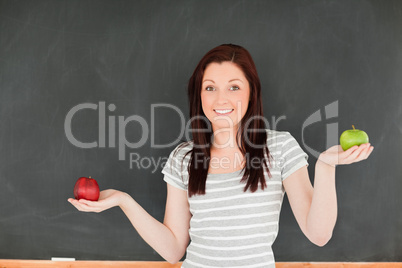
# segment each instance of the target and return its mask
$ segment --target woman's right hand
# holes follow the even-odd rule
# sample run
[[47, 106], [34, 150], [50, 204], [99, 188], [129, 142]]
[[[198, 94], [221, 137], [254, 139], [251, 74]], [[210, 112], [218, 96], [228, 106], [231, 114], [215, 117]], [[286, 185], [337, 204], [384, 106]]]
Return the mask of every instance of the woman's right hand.
[[120, 206], [123, 197], [124, 197], [125, 193], [116, 190], [110, 189], [106, 190], [104, 190], [100, 192], [99, 200], [97, 201], [91, 201], [83, 199], [77, 200], [78, 199], [69, 198], [68, 201], [80, 211], [87, 212], [96, 212], [98, 213], [108, 209], [116, 206]]
[[178, 262], [184, 255], [190, 239], [189, 232], [191, 215], [188, 202], [187, 191], [180, 189], [168, 184], [168, 189], [166, 206], [164, 222], [162, 223], [153, 217], [142, 208], [131, 196], [124, 192], [110, 189], [106, 190], [100, 192], [100, 197], [98, 201], [91, 201], [82, 199], [78, 200], [69, 197], [68, 201], [80, 211], [91, 212], [100, 212], [116, 206], [120, 207], [142, 238], [157, 252], [165, 259], [169, 262], [174, 263]]

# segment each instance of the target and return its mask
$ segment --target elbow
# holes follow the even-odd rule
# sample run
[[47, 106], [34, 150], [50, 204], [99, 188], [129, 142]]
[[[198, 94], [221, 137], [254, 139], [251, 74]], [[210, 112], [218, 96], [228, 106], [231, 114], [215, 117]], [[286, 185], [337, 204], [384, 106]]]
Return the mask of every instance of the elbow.
[[310, 238], [310, 241], [314, 244], [320, 247], [322, 247], [326, 245], [330, 240], [332, 236], [332, 233], [328, 233], [328, 234], [317, 235], [313, 237]]
[[166, 258], [166, 261], [171, 264], [175, 264], [179, 262], [181, 259], [182, 258], [177, 258], [171, 257], [173, 258]]
[[171, 264], [175, 264], [179, 262], [180, 260], [180, 258], [166, 258], [166, 261]]
[[175, 259], [166, 259], [167, 262], [171, 264], [175, 264], [179, 262], [179, 260]]
[[174, 252], [169, 256], [168, 256], [164, 259], [171, 264], [175, 264], [179, 262], [184, 255], [184, 252], [181, 250], [177, 250], [179, 251]]
[[327, 225], [323, 227], [316, 227], [318, 226], [308, 228], [306, 232], [305, 233], [307, 237], [311, 242], [317, 246], [322, 247], [326, 245], [330, 240], [332, 238], [333, 230], [334, 230], [333, 226], [329, 226]]

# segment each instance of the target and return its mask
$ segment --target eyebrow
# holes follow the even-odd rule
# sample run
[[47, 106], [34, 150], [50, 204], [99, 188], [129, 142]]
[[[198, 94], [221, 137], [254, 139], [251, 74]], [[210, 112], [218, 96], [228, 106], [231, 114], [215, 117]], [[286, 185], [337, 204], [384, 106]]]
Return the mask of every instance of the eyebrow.
[[[242, 83], [244, 82], [240, 79], [235, 78], [237, 79], [232, 79], [227, 82], [229, 83], [235, 81], [240, 81]], [[205, 79], [205, 81], [204, 79], [202, 83], [206, 82], [207, 81], [211, 81], [209, 82], [215, 83], [213, 80], [209, 79]]]

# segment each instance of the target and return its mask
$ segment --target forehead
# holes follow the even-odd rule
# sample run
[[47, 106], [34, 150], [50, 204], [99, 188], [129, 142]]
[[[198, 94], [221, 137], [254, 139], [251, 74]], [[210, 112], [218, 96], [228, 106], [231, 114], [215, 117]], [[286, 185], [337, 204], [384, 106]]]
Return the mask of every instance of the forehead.
[[208, 64], [204, 72], [204, 79], [213, 78], [217, 79], [218, 78], [225, 79], [230, 78], [228, 79], [239, 78], [245, 78], [245, 76], [241, 68], [236, 64], [232, 62], [227, 61], [219, 63], [215, 62]]

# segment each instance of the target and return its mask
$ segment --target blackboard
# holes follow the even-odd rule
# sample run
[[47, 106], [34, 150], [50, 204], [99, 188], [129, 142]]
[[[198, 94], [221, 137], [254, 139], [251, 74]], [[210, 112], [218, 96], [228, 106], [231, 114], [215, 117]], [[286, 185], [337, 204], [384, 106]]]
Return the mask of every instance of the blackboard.
[[[99, 214], [79, 212], [66, 201], [72, 196], [74, 183], [80, 176], [93, 176], [103, 189], [112, 188], [128, 192], [153, 216], [162, 222], [165, 208], [166, 184], [162, 179], [161, 165], [174, 147], [187, 138], [180, 132], [183, 121], [188, 123], [187, 82], [200, 58], [211, 48], [224, 43], [238, 44], [248, 49], [254, 58], [261, 79], [264, 114], [272, 129], [290, 131], [309, 155], [309, 174], [313, 182], [316, 154], [334, 143], [343, 130], [350, 129], [352, 124], [368, 133], [375, 149], [370, 158], [363, 162], [337, 168], [338, 219], [331, 241], [324, 247], [317, 247], [307, 240], [298, 227], [286, 199], [282, 209], [279, 235], [274, 245], [276, 261], [402, 261], [402, 215], [401, 211], [402, 169], [402, 20], [402, 1], [344, 1], [334, 0], [312, 1], [155, 1], [0, 1], [0, 259], [49, 259], [53, 257], [73, 257], [79, 260], [163, 260], [138, 235], [119, 208], [115, 208]], [[83, 142], [88, 148], [76, 147], [75, 141]], [[68, 125], [73, 139], [68, 139]], [[126, 140], [131, 146], [120, 146]], [[145, 133], [144, 143], [138, 146]]]

